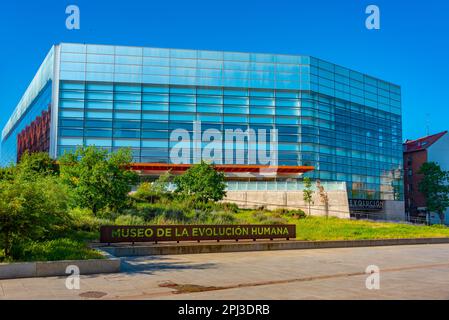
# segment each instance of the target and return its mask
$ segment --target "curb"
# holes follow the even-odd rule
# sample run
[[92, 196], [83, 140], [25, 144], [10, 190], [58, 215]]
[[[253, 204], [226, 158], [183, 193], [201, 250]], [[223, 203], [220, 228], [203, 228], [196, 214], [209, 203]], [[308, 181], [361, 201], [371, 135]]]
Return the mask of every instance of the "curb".
[[449, 243], [449, 238], [420, 238], [416, 239], [390, 239], [368, 240], [349, 240], [327, 241], [302, 241], [294, 240], [246, 242], [227, 243], [223, 242], [218, 243], [214, 242], [192, 243], [177, 244], [175, 243], [136, 245], [125, 244], [113, 246], [102, 246], [101, 249], [116, 257], [156, 255], [198, 254], [204, 253], [237, 252], [259, 251], [282, 250], [318, 249], [333, 248], [369, 247], [378, 246], [418, 245], [439, 244], [445, 244]]
[[116, 273], [120, 272], [121, 260], [120, 258], [113, 257], [108, 253], [100, 249], [95, 249], [102, 253], [105, 259], [77, 260], [52, 261], [44, 262], [4, 263], [6, 264], [0, 264], [0, 279], [7, 279], [28, 278], [41, 277], [64, 276], [68, 276], [71, 274], [66, 272], [67, 267], [73, 265], [78, 267], [80, 271], [80, 275], [107, 273]]

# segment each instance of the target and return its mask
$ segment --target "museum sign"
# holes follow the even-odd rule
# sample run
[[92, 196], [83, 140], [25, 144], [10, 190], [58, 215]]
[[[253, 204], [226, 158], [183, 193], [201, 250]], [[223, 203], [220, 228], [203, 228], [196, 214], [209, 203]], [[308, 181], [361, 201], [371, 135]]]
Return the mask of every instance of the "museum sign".
[[150, 226], [103, 226], [100, 230], [100, 243], [136, 242], [189, 241], [214, 240], [232, 240], [249, 239], [253, 240], [260, 239], [287, 239], [296, 238], [296, 225], [167, 225], [163, 226], [154, 225]]

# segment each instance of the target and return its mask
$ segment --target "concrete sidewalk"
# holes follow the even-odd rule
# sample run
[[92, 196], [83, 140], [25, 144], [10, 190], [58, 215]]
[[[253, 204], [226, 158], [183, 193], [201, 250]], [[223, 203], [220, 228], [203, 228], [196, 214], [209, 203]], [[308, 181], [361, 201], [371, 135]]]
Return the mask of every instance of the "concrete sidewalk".
[[[7, 280], [0, 280], [0, 299], [240, 299], [434, 299], [449, 299], [449, 244], [428, 245], [331, 249], [254, 252], [218, 253], [191, 255], [159, 256], [124, 258], [122, 266], [123, 273], [119, 274], [81, 276], [81, 290], [68, 290], [65, 286], [66, 277]], [[365, 285], [366, 277], [365, 270], [368, 265], [377, 265], [380, 269], [380, 290], [368, 290]]]

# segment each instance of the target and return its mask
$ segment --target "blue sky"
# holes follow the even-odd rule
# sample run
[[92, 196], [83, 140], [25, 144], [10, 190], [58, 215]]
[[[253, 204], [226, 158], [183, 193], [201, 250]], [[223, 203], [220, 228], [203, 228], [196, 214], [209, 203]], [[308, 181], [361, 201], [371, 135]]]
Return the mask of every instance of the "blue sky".
[[[297, 0], [247, 1], [243, 0], [209, 1], [147, 1], [128, 0], [124, 1], [86, 0], [56, 1], [41, 0], [37, 1], [14, 1], [3, 2], [0, 8], [0, 38], [2, 42], [0, 53], [0, 127], [3, 127], [52, 44], [63, 42], [73, 42], [237, 51], [300, 54], [312, 55], [401, 85], [403, 96], [403, 138], [413, 139], [426, 134], [426, 122], [430, 123], [430, 132], [438, 132], [448, 129], [449, 109], [449, 25], [447, 21], [449, 14], [449, 0], [371, 0], [319, 0], [309, 1]], [[370, 4], [378, 5], [381, 11], [381, 30], [375, 31], [365, 29], [365, 8]], [[65, 8], [71, 4], [79, 5], [81, 12], [81, 30], [67, 30], [65, 26]]]

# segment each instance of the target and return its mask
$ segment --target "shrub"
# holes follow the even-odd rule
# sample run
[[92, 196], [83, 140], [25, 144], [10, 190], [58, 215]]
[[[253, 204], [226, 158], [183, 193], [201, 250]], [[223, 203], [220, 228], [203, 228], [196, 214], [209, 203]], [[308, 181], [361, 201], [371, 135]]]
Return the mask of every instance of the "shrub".
[[289, 213], [288, 214], [294, 218], [300, 219], [305, 218], [307, 217], [306, 213], [302, 210], [300, 209], [296, 209], [298, 210], [293, 210], [289, 211]]
[[210, 222], [213, 224], [235, 224], [237, 220], [237, 219], [233, 214], [226, 212], [221, 212], [217, 213], [211, 214], [212, 218]]
[[71, 216], [72, 228], [81, 231], [95, 232], [99, 230], [102, 225], [112, 224], [110, 220], [106, 219], [103, 219], [93, 216], [92, 212], [88, 209], [74, 208], [69, 211], [70, 218]]
[[208, 201], [207, 202], [201, 201], [196, 201], [193, 199], [189, 200], [191, 201], [185, 201], [182, 203], [186, 206], [185, 207], [195, 211], [195, 212], [210, 213], [214, 211], [218, 208], [218, 210], [221, 209], [216, 203]]
[[159, 224], [168, 221], [171, 223], [175, 222], [181, 224], [185, 223], [210, 224], [231, 224], [236, 220], [234, 213], [238, 212], [238, 208], [235, 204], [207, 202], [196, 202], [189, 198], [169, 200], [165, 198], [163, 201], [154, 204], [148, 203], [138, 203], [134, 209], [123, 210], [123, 214], [135, 216], [143, 218], [145, 221]]
[[147, 224], [150, 225], [179, 225], [190, 224], [187, 222], [174, 219], [170, 219], [163, 216], [159, 216], [157, 217], [156, 217], [147, 221]]
[[13, 246], [11, 252], [13, 258], [17, 261], [48, 261], [71, 260], [100, 259], [104, 257], [98, 252], [92, 249], [88, 248], [84, 242], [71, 240], [72, 239], [63, 238], [54, 240], [40, 242], [32, 241], [21, 242]]
[[67, 212], [68, 197], [65, 188], [56, 177], [50, 176], [41, 176], [38, 178], [29, 180], [18, 177], [11, 181], [6, 180], [0, 181], [0, 244], [4, 251], [6, 256], [9, 255], [11, 247], [16, 241], [31, 240], [40, 240], [50, 236], [54, 236], [65, 233], [70, 227], [70, 218]]
[[115, 220], [115, 224], [118, 225], [125, 225], [125, 226], [129, 225], [133, 226], [140, 225], [145, 225], [145, 220], [142, 218], [138, 216], [132, 215], [119, 215]]
[[285, 224], [288, 222], [285, 218], [278, 216], [274, 216], [273, 213], [268, 212], [264, 211], [257, 211], [253, 213], [253, 217], [252, 217], [255, 222], [255, 223], [266, 224]]
[[186, 203], [174, 201], [165, 204], [161, 203], [151, 204], [142, 204], [138, 205], [136, 210], [133, 214], [141, 217], [147, 220], [151, 220], [157, 217], [165, 217], [166, 219], [183, 220], [181, 221], [187, 220], [187, 216], [193, 211], [184, 204]]
[[306, 216], [306, 213], [302, 210], [301, 209], [291, 210], [284, 208], [279, 208], [274, 211], [274, 214], [276, 214], [280, 216], [286, 216], [296, 218], [298, 219], [307, 217]]
[[132, 194], [132, 197], [139, 201], [141, 201], [153, 203], [159, 200], [159, 197], [153, 189], [152, 186], [153, 185], [149, 182], [142, 182], [138, 187], [135, 193]]
[[221, 203], [219, 204], [223, 211], [231, 213], [237, 213], [239, 212], [239, 208], [237, 204], [233, 203], [230, 203], [226, 202], [225, 203]]

